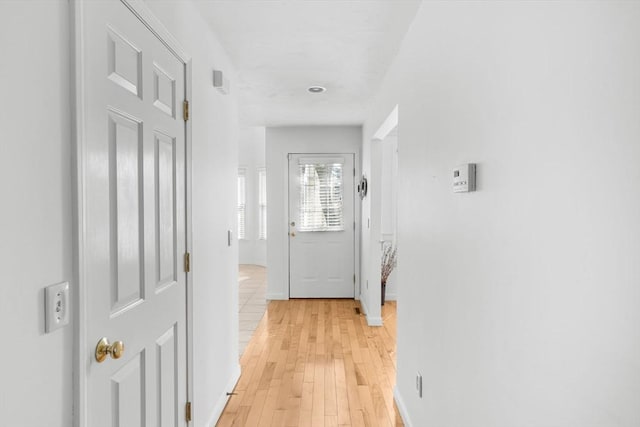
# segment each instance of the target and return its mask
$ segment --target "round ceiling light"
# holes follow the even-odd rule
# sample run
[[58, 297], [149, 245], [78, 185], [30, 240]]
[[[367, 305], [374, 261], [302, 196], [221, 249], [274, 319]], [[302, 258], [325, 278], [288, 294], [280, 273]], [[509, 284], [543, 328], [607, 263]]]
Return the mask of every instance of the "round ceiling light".
[[322, 93], [326, 91], [326, 88], [321, 86], [312, 86], [307, 89], [310, 93]]

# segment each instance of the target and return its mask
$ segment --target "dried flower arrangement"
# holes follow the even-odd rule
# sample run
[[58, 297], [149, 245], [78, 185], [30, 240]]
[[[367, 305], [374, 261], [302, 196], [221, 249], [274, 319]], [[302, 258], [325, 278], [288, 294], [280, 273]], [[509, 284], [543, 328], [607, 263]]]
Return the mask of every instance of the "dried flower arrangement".
[[386, 244], [383, 249], [381, 263], [381, 302], [383, 306], [385, 302], [385, 298], [386, 284], [388, 279], [391, 273], [397, 265], [397, 248], [392, 244]]

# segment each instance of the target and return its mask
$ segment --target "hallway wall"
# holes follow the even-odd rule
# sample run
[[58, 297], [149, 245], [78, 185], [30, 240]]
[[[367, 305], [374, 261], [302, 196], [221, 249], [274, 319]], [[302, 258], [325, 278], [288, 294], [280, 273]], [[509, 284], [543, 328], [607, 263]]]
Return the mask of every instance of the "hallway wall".
[[0, 360], [0, 413], [2, 425], [32, 427], [68, 427], [72, 425], [72, 390], [73, 324], [46, 335], [44, 329], [44, 286], [72, 280], [73, 272], [71, 154], [71, 127], [69, 83], [69, 6], [66, 0], [52, 1], [0, 2], [0, 68], [1, 72], [0, 91], [4, 100], [0, 109], [0, 125], [3, 135], [0, 145], [0, 193], [3, 199], [0, 214], [0, 265], [3, 273], [2, 296], [0, 300], [0, 335], [5, 343]]
[[[193, 58], [193, 87], [191, 103], [193, 156], [193, 204], [192, 208], [193, 230], [193, 254], [192, 259], [194, 336], [193, 385], [196, 399], [193, 403], [193, 426], [214, 426], [228, 398], [225, 393], [232, 390], [240, 370], [238, 358], [238, 329], [232, 325], [238, 325], [238, 260], [237, 239], [227, 246], [227, 230], [237, 230], [237, 195], [236, 188], [238, 157], [238, 122], [236, 92], [233, 87], [235, 72], [225, 50], [191, 1], [171, 2], [160, 0], [148, 0], [147, 4]], [[213, 69], [222, 70], [232, 85], [229, 95], [223, 95], [212, 86]]]
[[[640, 286], [640, 193], [634, 185], [640, 181], [640, 25], [639, 2], [460, 2], [424, 2], [376, 99], [363, 130], [364, 147], [394, 105], [399, 104], [399, 205], [398, 374], [396, 394], [409, 426], [572, 427], [635, 426], [640, 425]], [[478, 192], [465, 194], [452, 193], [452, 168], [464, 162], [478, 163]], [[423, 374], [424, 395], [420, 399], [415, 390], [416, 372]]]
[[361, 305], [370, 326], [379, 326], [383, 323], [381, 315], [381, 273], [380, 264], [382, 249], [379, 242], [381, 238], [382, 200], [383, 189], [382, 178], [382, 141], [377, 140], [363, 145], [362, 156], [362, 174], [367, 180], [367, 195], [360, 200], [362, 220], [360, 225], [361, 239], [361, 255], [360, 262], [361, 280], [360, 299]]

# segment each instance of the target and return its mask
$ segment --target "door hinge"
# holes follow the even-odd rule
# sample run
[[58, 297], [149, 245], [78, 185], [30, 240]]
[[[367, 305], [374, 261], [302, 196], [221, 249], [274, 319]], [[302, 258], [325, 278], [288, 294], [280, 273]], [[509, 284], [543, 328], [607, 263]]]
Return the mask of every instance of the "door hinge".
[[353, 278], [353, 282], [355, 285], [356, 281], [356, 276], [354, 273]]
[[188, 252], [187, 251], [184, 255], [184, 271], [185, 273], [189, 273], [190, 271], [190, 253]]
[[183, 119], [185, 122], [188, 121], [190, 116], [189, 111], [189, 102], [188, 100], [184, 100], [183, 103]]
[[356, 170], [357, 169], [353, 168], [353, 175], [355, 178], [356, 174]]
[[193, 421], [192, 420], [192, 406], [191, 402], [187, 402], [185, 406], [185, 418], [187, 422]]

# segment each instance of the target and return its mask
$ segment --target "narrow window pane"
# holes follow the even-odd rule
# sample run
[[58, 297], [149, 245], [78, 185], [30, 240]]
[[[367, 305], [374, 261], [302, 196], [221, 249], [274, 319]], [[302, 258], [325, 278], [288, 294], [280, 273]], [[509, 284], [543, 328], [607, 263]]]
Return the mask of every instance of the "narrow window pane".
[[238, 169], [238, 189], [237, 187], [238, 195], [238, 213], [237, 211], [238, 219], [238, 239], [245, 239], [245, 218], [246, 196], [246, 173], [244, 169]]
[[258, 214], [259, 218], [258, 224], [259, 228], [259, 239], [266, 240], [267, 236], [267, 210], [266, 177], [266, 170], [262, 167], [258, 172], [259, 200], [258, 199], [259, 210]]

